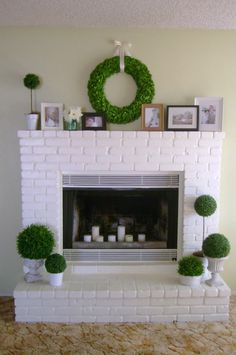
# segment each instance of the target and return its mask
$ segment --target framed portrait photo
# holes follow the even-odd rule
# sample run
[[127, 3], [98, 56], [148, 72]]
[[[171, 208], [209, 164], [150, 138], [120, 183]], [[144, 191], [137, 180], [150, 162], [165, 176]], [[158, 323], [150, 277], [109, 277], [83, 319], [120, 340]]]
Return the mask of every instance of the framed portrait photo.
[[82, 120], [82, 130], [106, 130], [106, 120], [104, 114], [94, 112], [90, 113], [88, 111], [87, 113], [83, 113]]
[[199, 105], [199, 130], [202, 131], [222, 131], [223, 106], [223, 97], [195, 97], [194, 101], [195, 105]]
[[41, 129], [44, 130], [62, 130], [63, 128], [63, 104], [61, 103], [41, 103]]
[[199, 106], [195, 105], [194, 106], [190, 106], [186, 105], [188, 106], [167, 106], [167, 117], [166, 128], [167, 130], [182, 131], [197, 131], [199, 126]]
[[142, 115], [141, 120], [142, 128], [143, 130], [156, 131], [163, 131], [164, 129], [164, 115], [163, 104], [143, 104], [142, 107]]

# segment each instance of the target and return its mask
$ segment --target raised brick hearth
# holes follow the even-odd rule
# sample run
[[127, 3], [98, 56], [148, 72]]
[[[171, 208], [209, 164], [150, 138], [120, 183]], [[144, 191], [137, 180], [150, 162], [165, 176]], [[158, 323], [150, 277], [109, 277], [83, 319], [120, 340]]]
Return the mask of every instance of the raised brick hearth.
[[227, 321], [229, 316], [229, 302], [230, 290], [226, 284], [220, 287], [211, 287], [204, 284], [197, 288], [193, 288], [179, 284], [175, 265], [145, 265], [141, 266], [136, 264], [123, 266], [117, 265], [102, 265], [98, 268], [88, 263], [86, 269], [76, 273], [67, 270], [63, 286], [59, 287], [48, 286], [46, 275], [44, 281], [36, 284], [27, 284], [23, 281], [19, 283], [14, 292], [16, 311], [16, 320], [35, 322], [39, 321], [48, 322], [145, 322], [200, 321]]
[[[32, 223], [47, 223], [55, 232], [58, 252], [62, 252], [62, 176], [69, 174], [102, 174], [133, 175], [142, 173], [157, 174], [164, 172], [177, 172], [183, 174], [183, 217], [181, 235], [178, 245], [179, 255], [188, 254], [200, 248], [202, 235], [202, 219], [194, 213], [193, 204], [196, 197], [202, 194], [211, 194], [219, 201], [221, 152], [224, 134], [220, 132], [161, 132], [79, 131], [75, 132], [63, 131], [19, 131], [22, 186], [22, 226]], [[151, 321], [156, 322], [177, 320], [182, 321], [227, 320], [230, 291], [226, 285], [218, 289], [203, 285], [198, 289], [180, 286], [176, 274], [176, 264], [157, 263], [150, 271], [150, 264], [135, 265], [131, 263], [125, 270], [121, 270], [119, 265], [112, 263], [104, 268], [98, 263], [93, 265], [78, 262], [70, 264], [64, 284], [61, 288], [52, 288], [45, 282], [31, 285], [20, 282], [14, 291], [17, 321]], [[207, 219], [206, 228], [207, 233], [218, 232], [219, 208], [216, 213]], [[142, 271], [138, 276], [132, 272], [132, 267]]]

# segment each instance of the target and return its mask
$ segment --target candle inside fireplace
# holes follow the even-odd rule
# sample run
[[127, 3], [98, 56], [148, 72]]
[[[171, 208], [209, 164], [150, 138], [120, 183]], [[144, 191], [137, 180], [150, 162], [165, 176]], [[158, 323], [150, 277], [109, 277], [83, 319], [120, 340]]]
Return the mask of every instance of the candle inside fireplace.
[[92, 237], [93, 241], [96, 241], [99, 236], [99, 226], [92, 226]]
[[84, 235], [84, 242], [91, 242], [91, 235]]
[[138, 234], [138, 241], [141, 242], [145, 242], [145, 238], [146, 240], [145, 234]]
[[128, 233], [125, 237], [125, 241], [128, 242], [133, 242], [133, 235], [128, 235]]
[[114, 235], [108, 235], [108, 241], [111, 242], [116, 242], [116, 236]]
[[125, 226], [118, 226], [118, 232], [117, 230], [118, 237], [118, 241], [124, 241], [125, 237]]
[[102, 236], [98, 236], [96, 239], [97, 242], [103, 242], [104, 241], [104, 237]]

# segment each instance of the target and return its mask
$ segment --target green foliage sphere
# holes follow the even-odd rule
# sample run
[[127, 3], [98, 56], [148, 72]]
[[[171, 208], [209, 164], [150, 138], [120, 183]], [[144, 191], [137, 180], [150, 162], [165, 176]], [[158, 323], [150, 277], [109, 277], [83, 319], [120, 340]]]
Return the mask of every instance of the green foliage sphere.
[[27, 88], [32, 90], [37, 88], [40, 84], [40, 80], [38, 76], [35, 74], [30, 73], [26, 75], [23, 80], [25, 87], [27, 87]]
[[31, 224], [18, 234], [17, 239], [17, 250], [19, 254], [24, 258], [33, 259], [44, 259], [51, 254], [55, 243], [54, 240], [54, 234], [47, 226], [38, 224]]
[[231, 248], [230, 244], [228, 240], [223, 234], [216, 233], [210, 235], [203, 241], [203, 245], [202, 247], [204, 255], [213, 258], [221, 258], [226, 257], [229, 253]]
[[64, 256], [56, 253], [54, 253], [47, 257], [46, 261], [45, 262], [45, 267], [48, 273], [63, 273], [67, 266]]
[[212, 196], [208, 195], [202, 195], [198, 197], [195, 202], [194, 205], [195, 210], [200, 216], [205, 217], [211, 216], [216, 210], [217, 206], [217, 204], [215, 200]]
[[145, 64], [138, 60], [129, 56], [125, 56], [125, 73], [126, 73], [132, 76], [137, 86], [137, 90], [135, 99], [130, 105], [119, 107], [111, 104], [105, 96], [104, 87], [106, 80], [112, 75], [120, 72], [120, 61], [118, 55], [105, 60], [96, 67], [91, 74], [88, 83], [88, 94], [90, 102], [95, 111], [104, 113], [108, 122], [119, 124], [131, 122], [139, 118], [141, 113], [141, 105], [147, 103], [151, 103], [155, 93], [154, 83], [150, 73]]
[[185, 276], [201, 276], [204, 270], [203, 265], [200, 259], [192, 255], [190, 256], [186, 256], [179, 260], [178, 265], [178, 273]]

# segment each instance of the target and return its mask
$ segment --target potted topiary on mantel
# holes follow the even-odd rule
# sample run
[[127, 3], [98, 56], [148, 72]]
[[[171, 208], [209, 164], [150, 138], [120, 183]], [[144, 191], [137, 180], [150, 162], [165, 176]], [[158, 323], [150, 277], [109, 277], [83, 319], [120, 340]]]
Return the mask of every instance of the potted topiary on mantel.
[[204, 268], [202, 262], [196, 257], [192, 255], [188, 256], [186, 256], [181, 258], [178, 263], [178, 272], [180, 276], [180, 283], [184, 285], [189, 285], [187, 286], [195, 287], [199, 286], [201, 281], [203, 272], [204, 272]]
[[44, 261], [52, 252], [55, 243], [54, 240], [54, 235], [52, 231], [45, 225], [37, 224], [31, 224], [24, 229], [18, 234], [17, 239], [17, 250], [19, 254], [24, 260], [23, 262], [25, 274], [24, 278], [26, 282], [34, 282], [42, 279], [42, 275], [40, 274], [38, 269], [43, 265]]
[[27, 123], [29, 131], [30, 130], [36, 130], [38, 125], [39, 117], [39, 113], [34, 111], [33, 106], [33, 90], [35, 90], [40, 84], [40, 80], [38, 76], [38, 75], [30, 73], [24, 77], [23, 81], [26, 88], [30, 89], [30, 113], [26, 115]]
[[65, 270], [67, 266], [66, 261], [63, 255], [57, 254], [59, 253], [55, 253], [48, 256], [45, 262], [45, 267], [47, 271], [49, 274], [49, 280], [51, 285], [54, 286], [61, 286], [62, 284], [64, 270]]
[[208, 261], [208, 268], [210, 272], [211, 270], [212, 275], [211, 279], [206, 281], [207, 284], [211, 286], [219, 286], [223, 285], [223, 283], [220, 278], [219, 276], [219, 272], [223, 271], [223, 265], [225, 260], [228, 259], [228, 255], [231, 249], [230, 244], [228, 240], [224, 235], [219, 233], [209, 235], [204, 241], [203, 244], [203, 252], [206, 257], [207, 257]]

